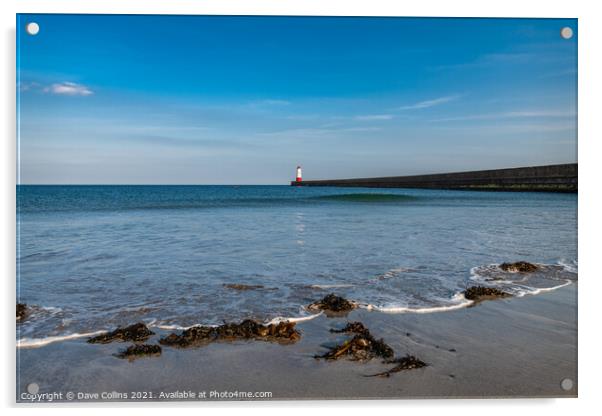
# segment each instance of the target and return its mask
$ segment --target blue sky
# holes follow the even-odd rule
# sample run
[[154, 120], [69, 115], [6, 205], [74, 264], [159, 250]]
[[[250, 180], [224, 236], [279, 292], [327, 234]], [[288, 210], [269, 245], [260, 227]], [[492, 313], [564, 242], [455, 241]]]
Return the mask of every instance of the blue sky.
[[[187, 184], [284, 184], [293, 179], [297, 163], [303, 166], [305, 179], [400, 175], [576, 162], [577, 23], [576, 19], [490, 19], [162, 16], [19, 15], [17, 29], [20, 183]], [[32, 20], [41, 25], [37, 36], [26, 35], [24, 26]], [[571, 27], [575, 35], [569, 40], [560, 37], [561, 27]]]

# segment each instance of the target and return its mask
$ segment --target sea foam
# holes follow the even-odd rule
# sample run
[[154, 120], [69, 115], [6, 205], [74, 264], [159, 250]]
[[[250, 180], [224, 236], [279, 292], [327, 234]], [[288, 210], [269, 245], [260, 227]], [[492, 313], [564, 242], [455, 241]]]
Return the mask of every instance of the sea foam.
[[105, 330], [99, 330], [99, 331], [84, 333], [76, 333], [68, 334], [60, 336], [51, 336], [43, 338], [24, 338], [17, 341], [17, 348], [37, 348], [48, 345], [52, 343], [75, 339], [86, 337], [90, 337], [102, 334], [108, 332]]

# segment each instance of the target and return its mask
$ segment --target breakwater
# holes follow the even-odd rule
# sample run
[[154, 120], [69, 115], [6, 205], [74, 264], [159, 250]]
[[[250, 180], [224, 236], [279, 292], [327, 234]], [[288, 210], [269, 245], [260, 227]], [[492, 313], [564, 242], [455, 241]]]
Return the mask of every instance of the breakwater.
[[311, 180], [298, 182], [292, 181], [291, 186], [324, 186], [347, 187], [398, 188], [451, 189], [462, 190], [513, 191], [578, 192], [578, 164], [564, 164], [487, 170], [447, 173], [405, 176], [320, 180]]

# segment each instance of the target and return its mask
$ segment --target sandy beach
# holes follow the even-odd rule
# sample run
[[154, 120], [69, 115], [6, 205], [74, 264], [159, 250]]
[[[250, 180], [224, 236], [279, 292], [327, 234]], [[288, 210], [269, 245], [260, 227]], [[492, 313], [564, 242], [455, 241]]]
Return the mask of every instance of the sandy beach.
[[[18, 401], [28, 402], [22, 394], [30, 383], [39, 384], [39, 393], [53, 392], [89, 394], [81, 400], [102, 400], [102, 392], [126, 393], [131, 401], [133, 392], [141, 392], [144, 400], [182, 399], [183, 392], [205, 392], [205, 397], [196, 397], [191, 400], [224, 400], [223, 392], [270, 392], [271, 400], [300, 399], [440, 398], [527, 397], [577, 397], [577, 287], [576, 283], [566, 287], [537, 295], [483, 302], [472, 307], [441, 313], [419, 314], [389, 314], [358, 309], [345, 317], [331, 318], [324, 316], [297, 324], [303, 336], [296, 344], [283, 345], [259, 341], [239, 342], [218, 342], [203, 347], [184, 349], [163, 347], [162, 356], [141, 358], [131, 362], [112, 356], [129, 344], [89, 345], [82, 339], [56, 343], [39, 348], [18, 350]], [[314, 359], [314, 355], [323, 353], [331, 346], [348, 338], [345, 334], [330, 333], [328, 329], [341, 327], [348, 321], [362, 321], [377, 339], [381, 337], [395, 350], [396, 356], [412, 354], [429, 364], [424, 368], [399, 372], [388, 377], [364, 377], [391, 368], [377, 359], [365, 363], [342, 360], [334, 362]], [[572, 379], [575, 387], [568, 391], [561, 389], [561, 380]], [[171, 331], [157, 331], [149, 344]]]

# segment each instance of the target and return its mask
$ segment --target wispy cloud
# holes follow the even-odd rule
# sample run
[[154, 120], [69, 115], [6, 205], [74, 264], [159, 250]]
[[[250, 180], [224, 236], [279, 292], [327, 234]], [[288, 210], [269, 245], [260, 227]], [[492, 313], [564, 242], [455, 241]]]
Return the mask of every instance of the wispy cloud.
[[[527, 53], [519, 52], [515, 53], [511, 52], [504, 52], [500, 53], [490, 53], [482, 55], [472, 61], [460, 63], [438, 65], [429, 69], [436, 71], [454, 69], [461, 69], [487, 67], [498, 65], [521, 64], [537, 58], [538, 55], [534, 53]], [[543, 57], [540, 54], [539, 58]]]
[[285, 119], [290, 120], [297, 120], [301, 121], [314, 120], [323, 117], [317, 114], [291, 114], [293, 115], [288, 115], [284, 117]]
[[23, 92], [38, 89], [40, 86], [40, 84], [36, 82], [21, 82], [17, 85], [18, 91]]
[[455, 100], [459, 98], [459, 95], [449, 95], [451, 96], [446, 96], [428, 100], [421, 101], [410, 105], [401, 106], [396, 109], [400, 110], [410, 110], [423, 109], [432, 107], [450, 102]]
[[224, 140], [216, 138], [189, 138], [173, 136], [159, 135], [128, 135], [123, 137], [116, 136], [112, 136], [121, 142], [126, 141], [134, 143], [162, 146], [172, 148], [176, 147], [193, 148], [231, 149], [250, 148], [254, 148], [258, 146], [254, 143], [244, 142], [237, 140]]
[[269, 132], [257, 133], [256, 132], [256, 136], [261, 137], [269, 138], [290, 139], [303, 139], [322, 138], [330, 136], [338, 131], [333, 129], [323, 128], [290, 128], [292, 129], [287, 129]]
[[389, 120], [394, 118], [394, 116], [390, 114], [376, 114], [374, 115], [359, 115], [354, 117], [355, 120], [362, 121], [372, 121], [385, 120]]
[[357, 133], [363, 133], [381, 131], [381, 127], [345, 127], [335, 128], [324, 126], [320, 127], [312, 128], [294, 128], [275, 131], [270, 132], [256, 133], [255, 137], [272, 138], [286, 140], [295, 140], [299, 139], [308, 140], [314, 139], [318, 140], [327, 139], [347, 138], [356, 134]]
[[483, 137], [484, 134], [499, 136], [518, 133], [538, 133], [561, 132], [568, 132], [575, 133], [576, 125], [572, 121], [564, 120], [566, 121], [539, 123], [488, 123], [476, 125], [448, 125], [444, 126], [442, 125], [432, 126], [432, 128], [439, 129], [443, 129], [447, 132], [453, 131], [460, 132], [476, 132]]
[[262, 99], [260, 100], [256, 100], [249, 103], [250, 106], [287, 106], [291, 104], [291, 102], [286, 100], [280, 99]]
[[60, 83], [55, 83], [45, 88], [44, 87], [44, 92], [58, 95], [77, 96], [88, 96], [93, 94], [93, 91], [88, 87], [84, 85], [71, 82], [62, 82]]
[[575, 112], [569, 111], [550, 111], [528, 110], [524, 110], [520, 111], [512, 111], [480, 114], [476, 114], [461, 116], [436, 119], [431, 121], [436, 122], [459, 121], [484, 120], [504, 119], [521, 118], [566, 118], [575, 117]]

